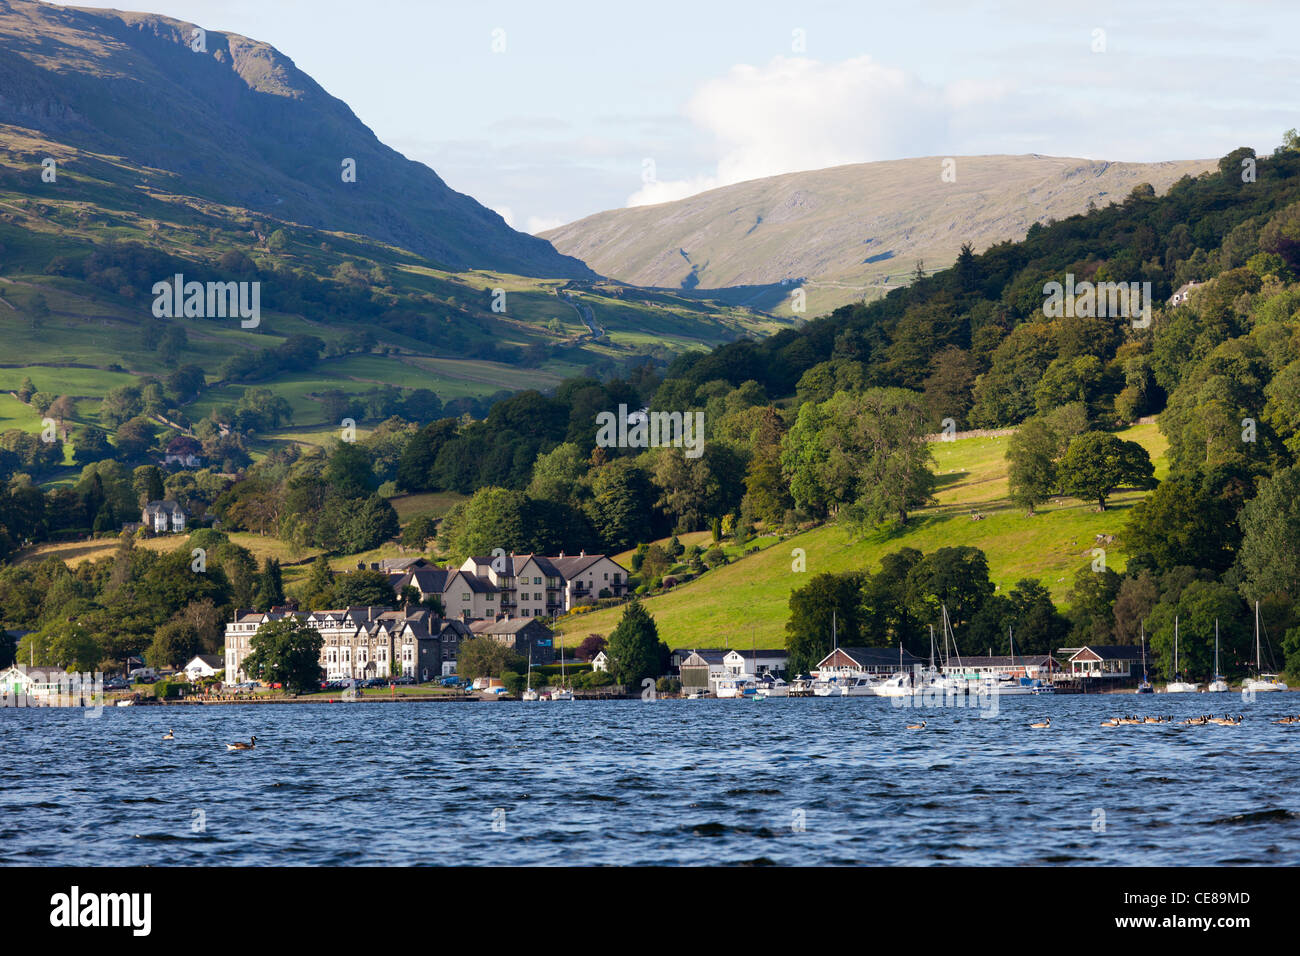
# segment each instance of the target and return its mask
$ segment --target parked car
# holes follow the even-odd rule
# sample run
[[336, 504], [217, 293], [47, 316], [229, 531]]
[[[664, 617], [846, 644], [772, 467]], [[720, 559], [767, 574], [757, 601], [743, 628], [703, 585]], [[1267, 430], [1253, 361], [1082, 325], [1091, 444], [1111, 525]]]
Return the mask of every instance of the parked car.
[[406, 675], [397, 678], [393, 680], [393, 683], [399, 685], [413, 685], [417, 683], [416, 679], [412, 676]]

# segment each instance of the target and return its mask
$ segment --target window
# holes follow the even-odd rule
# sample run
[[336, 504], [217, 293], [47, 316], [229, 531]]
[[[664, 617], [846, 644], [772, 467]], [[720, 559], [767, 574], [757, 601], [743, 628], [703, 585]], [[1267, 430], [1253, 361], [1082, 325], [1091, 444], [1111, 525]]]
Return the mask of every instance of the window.
[[533, 577], [533, 585], [542, 585], [542, 577]]

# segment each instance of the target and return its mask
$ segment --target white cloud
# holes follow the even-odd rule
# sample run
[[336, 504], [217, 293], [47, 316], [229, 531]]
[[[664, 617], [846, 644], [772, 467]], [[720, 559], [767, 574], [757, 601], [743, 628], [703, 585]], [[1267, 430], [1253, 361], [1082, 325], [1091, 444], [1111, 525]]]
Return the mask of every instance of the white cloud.
[[867, 55], [829, 64], [803, 57], [777, 57], [764, 66], [739, 65], [699, 86], [683, 111], [696, 127], [713, 138], [716, 151], [716, 172], [681, 180], [648, 183], [627, 199], [630, 206], [679, 199], [710, 188], [783, 173], [911, 156], [918, 140], [934, 143], [936, 152], [946, 149], [948, 125], [954, 112], [1000, 97], [1005, 91], [1000, 84], [963, 82], [946, 88], [925, 84], [903, 70], [882, 64]]
[[537, 235], [543, 232], [556, 228], [565, 224], [568, 220], [560, 217], [530, 216], [527, 221], [526, 227], [524, 231], [531, 235]]

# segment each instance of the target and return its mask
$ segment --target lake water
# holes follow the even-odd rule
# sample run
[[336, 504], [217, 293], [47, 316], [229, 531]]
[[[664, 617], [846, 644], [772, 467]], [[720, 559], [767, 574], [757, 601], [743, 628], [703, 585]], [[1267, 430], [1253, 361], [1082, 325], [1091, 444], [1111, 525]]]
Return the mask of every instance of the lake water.
[[[1300, 858], [1300, 725], [1276, 726], [1273, 717], [1300, 712], [1300, 695], [1282, 692], [1245, 705], [1238, 694], [1005, 698], [993, 719], [964, 708], [904, 709], [878, 698], [747, 701], [603, 701], [560, 703], [372, 704], [108, 708], [95, 720], [74, 709], [0, 710], [0, 813], [10, 837], [0, 844], [0, 865], [713, 864], [1285, 864]], [[1098, 721], [1115, 713], [1195, 715], [1212, 708], [1246, 714], [1241, 727], [1147, 725], [1106, 729]], [[253, 752], [228, 752], [224, 744], [257, 734]], [[1049, 714], [1051, 730], [1029, 730], [1026, 724]], [[908, 732], [903, 726], [921, 718], [928, 729]], [[159, 740], [172, 727], [176, 741]]]

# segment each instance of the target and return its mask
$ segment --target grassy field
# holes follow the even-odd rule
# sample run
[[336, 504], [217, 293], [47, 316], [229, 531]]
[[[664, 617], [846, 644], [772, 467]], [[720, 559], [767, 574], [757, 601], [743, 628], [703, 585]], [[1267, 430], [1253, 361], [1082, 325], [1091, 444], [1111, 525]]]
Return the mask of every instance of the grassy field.
[[[803, 585], [811, 574], [859, 569], [878, 570], [881, 556], [906, 546], [928, 553], [946, 546], [970, 545], [986, 551], [993, 583], [1005, 591], [1024, 577], [1040, 579], [1060, 606], [1077, 570], [1092, 562], [1096, 534], [1120, 534], [1129, 508], [1145, 494], [1139, 491], [1114, 494], [1105, 513], [1095, 511], [1095, 505], [1066, 498], [1042, 507], [1032, 519], [1008, 501], [1004, 453], [1008, 437], [973, 438], [935, 445], [934, 452], [942, 483], [937, 503], [914, 514], [904, 529], [854, 540], [841, 528], [831, 524], [794, 536], [645, 602], [669, 647], [748, 646], [753, 639], [759, 647], [782, 647], [790, 592]], [[559, 624], [566, 644], [579, 643], [588, 633], [610, 634], [623, 611], [617, 607], [563, 619]], [[1163, 459], [1166, 443], [1153, 424], [1134, 426], [1122, 434], [1148, 448], [1160, 476], [1167, 469]], [[1106, 547], [1106, 565], [1121, 572], [1126, 561], [1121, 541]], [[795, 571], [795, 549], [803, 549], [806, 571]], [[702, 534], [682, 536], [683, 543], [695, 543]], [[630, 553], [618, 557], [626, 567]], [[985, 517], [974, 521], [971, 510]]]

